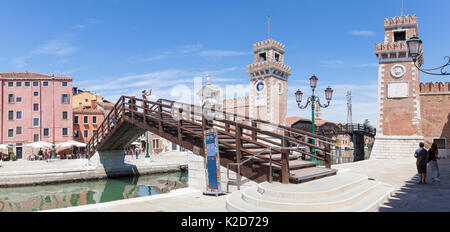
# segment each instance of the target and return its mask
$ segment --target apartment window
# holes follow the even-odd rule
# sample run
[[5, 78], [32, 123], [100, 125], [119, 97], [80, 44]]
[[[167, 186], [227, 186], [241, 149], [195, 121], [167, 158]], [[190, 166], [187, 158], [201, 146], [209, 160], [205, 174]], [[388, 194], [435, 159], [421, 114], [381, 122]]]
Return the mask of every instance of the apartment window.
[[49, 128], [45, 128], [44, 127], [43, 132], [44, 137], [48, 137], [49, 135]]
[[69, 98], [68, 94], [62, 94], [62, 103], [64, 104], [68, 104], [69, 102]]
[[78, 124], [79, 122], [79, 117], [78, 116], [74, 116], [74, 124]]
[[39, 96], [39, 92], [34, 92], [34, 96]]
[[8, 103], [12, 104], [13, 102], [14, 104], [15, 97], [14, 99], [14, 94], [8, 94]]
[[39, 118], [34, 118], [33, 121], [33, 126], [39, 126]]
[[23, 86], [22, 85], [22, 82], [16, 82], [16, 86], [19, 87]]
[[34, 112], [35, 111], [39, 111], [39, 104], [34, 104], [33, 107]]
[[8, 129], [8, 137], [13, 137], [14, 136], [14, 132], [13, 129]]
[[159, 140], [157, 139], [153, 139], [152, 141], [153, 149], [159, 149]]
[[33, 140], [34, 142], [38, 142], [39, 140], [39, 134], [34, 134], [33, 136]]
[[89, 136], [89, 131], [88, 130], [84, 130], [84, 138], [88, 138]]
[[62, 128], [62, 136], [68, 136], [68, 128]]
[[97, 124], [97, 116], [93, 116], [92, 118], [92, 122], [93, 124]]
[[8, 87], [13, 87], [14, 86], [14, 82], [8, 82]]
[[68, 118], [68, 112], [64, 111], [63, 113], [62, 111], [62, 118], [63, 120], [67, 120]]
[[97, 130], [93, 130], [93, 135], [94, 137], [97, 133]]
[[48, 86], [48, 82], [43, 82], [43, 86]]
[[62, 82], [62, 86], [68, 86], [68, 83], [66, 82]]
[[17, 111], [16, 114], [16, 119], [22, 119], [22, 112], [21, 111]]
[[33, 82], [33, 86], [39, 86], [39, 82]]
[[14, 112], [15, 111], [8, 111], [8, 120], [14, 120], [13, 116]]
[[22, 133], [22, 127], [16, 127], [16, 133], [17, 135], [21, 135]]
[[25, 86], [28, 87], [30, 86], [30, 82], [25, 82]]
[[16, 102], [19, 102], [17, 103], [22, 102], [22, 98], [21, 97], [17, 97], [16, 100]]
[[83, 120], [84, 124], [88, 124], [88, 116], [84, 116]]
[[74, 138], [79, 138], [80, 137], [80, 133], [79, 130], [74, 130]]

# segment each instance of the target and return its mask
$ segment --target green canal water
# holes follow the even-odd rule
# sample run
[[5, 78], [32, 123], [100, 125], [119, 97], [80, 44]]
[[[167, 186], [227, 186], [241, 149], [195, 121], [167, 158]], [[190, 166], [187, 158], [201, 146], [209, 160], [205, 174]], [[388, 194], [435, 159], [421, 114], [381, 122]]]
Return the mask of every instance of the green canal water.
[[6, 188], [0, 188], [0, 212], [29, 212], [46, 210], [93, 204], [140, 197], [162, 194], [167, 193], [172, 190], [187, 187], [187, 182], [188, 178], [187, 173], [166, 173], [144, 176], [90, 181], [37, 186]]

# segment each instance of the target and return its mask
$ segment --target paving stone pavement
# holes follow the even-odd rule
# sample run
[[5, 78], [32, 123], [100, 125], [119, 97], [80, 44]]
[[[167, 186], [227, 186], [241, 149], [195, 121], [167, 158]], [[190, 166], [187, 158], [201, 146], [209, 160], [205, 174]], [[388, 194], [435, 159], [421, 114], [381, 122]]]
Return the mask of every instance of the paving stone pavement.
[[430, 176], [430, 169], [427, 167], [427, 184], [418, 184], [418, 177], [414, 159], [384, 160], [370, 160], [349, 164], [337, 165], [332, 167], [342, 171], [348, 171], [362, 173], [379, 181], [392, 185], [396, 189], [389, 200], [382, 205], [379, 209], [380, 212], [446, 212], [450, 212], [450, 159], [442, 159], [438, 161], [441, 177], [440, 175], [441, 182], [432, 182]]

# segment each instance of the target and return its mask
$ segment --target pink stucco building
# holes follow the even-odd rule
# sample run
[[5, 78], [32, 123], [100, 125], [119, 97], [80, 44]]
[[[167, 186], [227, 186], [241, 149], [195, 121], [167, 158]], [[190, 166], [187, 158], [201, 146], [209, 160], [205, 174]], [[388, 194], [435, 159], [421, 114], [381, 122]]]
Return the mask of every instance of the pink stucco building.
[[0, 82], [1, 86], [0, 91], [1, 100], [0, 107], [0, 143], [9, 145], [20, 159], [21, 158], [25, 144], [41, 141], [56, 143], [73, 139], [73, 117], [71, 100], [72, 98], [72, 77], [67, 77], [51, 76], [26, 72], [28, 73], [0, 73]]

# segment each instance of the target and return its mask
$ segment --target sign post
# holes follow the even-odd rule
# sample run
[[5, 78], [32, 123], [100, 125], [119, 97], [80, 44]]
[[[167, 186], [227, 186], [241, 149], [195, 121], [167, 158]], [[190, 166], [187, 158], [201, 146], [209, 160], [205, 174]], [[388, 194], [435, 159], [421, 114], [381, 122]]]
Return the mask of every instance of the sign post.
[[206, 185], [206, 191], [203, 193], [206, 195], [215, 195], [217, 196], [225, 193], [221, 189], [220, 163], [219, 149], [218, 142], [218, 138], [216, 129], [215, 128], [205, 131], [204, 137], [205, 163]]

